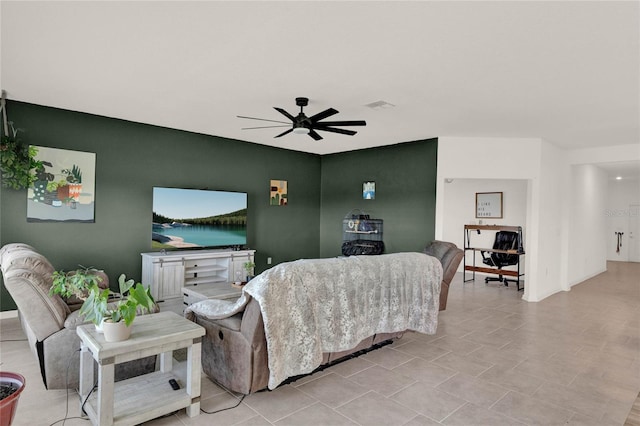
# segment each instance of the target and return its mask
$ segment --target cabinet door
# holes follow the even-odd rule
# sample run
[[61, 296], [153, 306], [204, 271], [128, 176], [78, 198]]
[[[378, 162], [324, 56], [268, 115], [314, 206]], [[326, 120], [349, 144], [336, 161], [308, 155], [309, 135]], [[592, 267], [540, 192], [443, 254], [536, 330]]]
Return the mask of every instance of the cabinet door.
[[182, 290], [184, 279], [184, 266], [179, 262], [171, 263], [167, 262], [154, 265], [154, 288], [157, 288], [157, 295], [153, 294], [157, 301], [161, 301], [167, 299], [182, 297]]
[[238, 281], [245, 282], [247, 277], [247, 272], [243, 265], [247, 262], [254, 262], [254, 257], [250, 253], [245, 255], [234, 255], [232, 259], [231, 271], [232, 273], [232, 278], [234, 281]]

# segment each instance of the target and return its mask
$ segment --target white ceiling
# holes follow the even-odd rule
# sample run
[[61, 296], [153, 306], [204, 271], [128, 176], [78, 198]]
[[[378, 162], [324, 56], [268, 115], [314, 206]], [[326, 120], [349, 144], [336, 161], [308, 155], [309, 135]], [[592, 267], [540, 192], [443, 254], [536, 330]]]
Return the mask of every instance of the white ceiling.
[[597, 166], [604, 170], [607, 173], [609, 180], [616, 180], [619, 178], [623, 180], [627, 180], [640, 181], [640, 165], [638, 161], [621, 161], [617, 162], [606, 162], [598, 163]]
[[[324, 154], [442, 136], [539, 137], [564, 148], [608, 146], [640, 143], [640, 81], [639, 3], [635, 1], [569, 1], [553, 2], [495, 1], [273, 2], [269, 1], [115, 2], [1, 1], [1, 85], [10, 99], [314, 153]], [[283, 117], [271, 107], [279, 106], [296, 115], [295, 97], [309, 97], [308, 116], [333, 106], [341, 112], [331, 120], [367, 120], [354, 137], [322, 132], [323, 141], [293, 134], [274, 139], [283, 129], [240, 130], [265, 123], [235, 117], [242, 115], [282, 121]], [[382, 100], [396, 107], [376, 110], [365, 105]]]

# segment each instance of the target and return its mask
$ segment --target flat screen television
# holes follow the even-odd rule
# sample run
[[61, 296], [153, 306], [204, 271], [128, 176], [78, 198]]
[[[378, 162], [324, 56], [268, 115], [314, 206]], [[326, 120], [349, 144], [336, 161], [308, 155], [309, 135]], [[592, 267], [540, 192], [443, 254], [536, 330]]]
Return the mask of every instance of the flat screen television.
[[153, 209], [152, 250], [191, 248], [219, 248], [243, 246], [247, 244], [247, 194], [242, 192], [196, 189], [153, 187]]

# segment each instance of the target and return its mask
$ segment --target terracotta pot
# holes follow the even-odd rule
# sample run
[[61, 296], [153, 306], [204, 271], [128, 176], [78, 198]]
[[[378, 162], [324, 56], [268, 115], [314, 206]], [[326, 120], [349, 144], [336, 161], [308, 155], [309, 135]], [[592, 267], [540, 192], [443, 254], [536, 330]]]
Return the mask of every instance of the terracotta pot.
[[62, 201], [66, 200], [69, 196], [69, 192], [70, 188], [69, 185], [65, 185], [57, 188], [57, 198]]
[[69, 197], [75, 199], [76, 201], [79, 200], [82, 188], [82, 184], [76, 183], [71, 183], [73, 184], [69, 184]]
[[110, 321], [103, 321], [102, 326], [103, 333], [106, 341], [109, 342], [116, 342], [123, 341], [129, 339], [131, 332], [131, 326], [126, 326], [123, 320], [115, 323]]
[[0, 426], [7, 426], [11, 425], [16, 412], [19, 397], [25, 386], [25, 378], [20, 374], [8, 372], [0, 372], [0, 383], [10, 383], [19, 388], [12, 394], [0, 401]]

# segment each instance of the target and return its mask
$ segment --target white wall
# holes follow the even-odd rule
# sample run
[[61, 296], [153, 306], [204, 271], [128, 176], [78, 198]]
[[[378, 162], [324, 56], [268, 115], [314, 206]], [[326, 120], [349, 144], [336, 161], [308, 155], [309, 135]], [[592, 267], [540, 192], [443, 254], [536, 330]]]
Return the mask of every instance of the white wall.
[[565, 229], [568, 213], [568, 194], [570, 186], [570, 176], [566, 162], [566, 152], [549, 143], [543, 141], [541, 146], [540, 167], [539, 176], [533, 181], [540, 184], [533, 193], [534, 205], [537, 217], [534, 221], [537, 225], [536, 235], [537, 239], [537, 245], [531, 247], [537, 255], [534, 259], [537, 263], [530, 266], [536, 274], [536, 285], [529, 294], [530, 300], [541, 300], [559, 291], [569, 289], [567, 278], [568, 269], [566, 263], [566, 258], [568, 247], [568, 234]]
[[[607, 187], [607, 194], [605, 208], [603, 213], [606, 223], [606, 227], [605, 242], [608, 260], [619, 261], [629, 261], [630, 233], [629, 225], [631, 220], [640, 213], [636, 210], [630, 209], [630, 205], [640, 205], [640, 181], [636, 180], [608, 180]], [[615, 232], [623, 232], [622, 244], [618, 253], [617, 251], [617, 240]], [[634, 238], [640, 238], [640, 235], [635, 235]]]
[[567, 222], [566, 192], [569, 184], [565, 165], [566, 155], [564, 151], [538, 138], [477, 138], [439, 137], [436, 206], [436, 238], [444, 239], [445, 228], [449, 234], [448, 215], [452, 214], [445, 206], [446, 179], [479, 179], [522, 179], [527, 181], [526, 201], [525, 260], [525, 286], [523, 300], [536, 301], [567, 288], [566, 269], [562, 264], [566, 257], [567, 243], [562, 224]]
[[[628, 183], [617, 187], [607, 181], [598, 170], [590, 170], [592, 180], [595, 175], [600, 176], [597, 180], [597, 187], [592, 190], [589, 186], [589, 182], [582, 180], [578, 176], [572, 175], [572, 183], [576, 189], [587, 197], [595, 197], [592, 192], [597, 190], [599, 203], [594, 201], [588, 207], [597, 212], [588, 219], [583, 216], [587, 213], [582, 213], [583, 225], [590, 229], [595, 229], [601, 236], [601, 240], [586, 241], [580, 232], [572, 232], [570, 239], [570, 253], [574, 251], [581, 254], [581, 259], [571, 259], [572, 269], [570, 280], [572, 286], [582, 276], [589, 277], [588, 273], [581, 273], [573, 268], [581, 269], [580, 263], [588, 262], [580, 251], [588, 244], [593, 244], [592, 249], [603, 257], [595, 263], [600, 266], [605, 259], [619, 260], [618, 255], [611, 255], [614, 234], [616, 226], [629, 226], [628, 217], [624, 219], [616, 218], [611, 214], [612, 209], [618, 209], [629, 210], [629, 204], [640, 198], [638, 184]], [[568, 164], [572, 166], [590, 165], [596, 166], [600, 163], [607, 163], [619, 161], [640, 161], [640, 143], [625, 145], [579, 149], [568, 151]], [[605, 188], [605, 197], [601, 193], [603, 184]], [[597, 273], [595, 268], [591, 268], [591, 273]], [[575, 173], [588, 173], [583, 170]], [[628, 243], [622, 246], [628, 248]], [[625, 185], [629, 186], [624, 189]]]
[[[443, 207], [446, 214], [446, 219], [443, 224], [442, 235], [443, 240], [452, 242], [460, 247], [464, 247], [463, 228], [465, 224], [478, 224], [479, 219], [475, 218], [475, 193], [480, 192], [503, 192], [503, 219], [482, 219], [483, 224], [521, 226], [526, 233], [527, 180], [518, 179], [454, 179], [453, 181], [444, 185], [444, 203]], [[479, 235], [473, 231], [470, 236], [471, 245], [475, 247], [492, 247], [495, 233], [491, 232], [484, 232]], [[477, 258], [476, 264], [481, 266], [481, 258]], [[458, 271], [464, 270], [462, 262]]]
[[571, 286], [600, 273], [606, 271], [606, 223], [602, 208], [606, 205], [607, 191], [607, 174], [601, 169], [592, 164], [572, 166], [572, 187], [570, 203], [570, 238], [572, 245], [569, 254], [569, 282]]
[[[606, 268], [608, 227], [602, 210], [608, 201], [602, 194], [608, 192], [603, 187], [602, 175], [591, 169], [573, 169], [572, 166], [589, 165], [608, 162], [640, 160], [640, 144], [634, 144], [573, 150], [564, 150], [538, 138], [477, 138], [439, 137], [438, 158], [435, 238], [442, 239], [453, 234], [452, 229], [459, 226], [459, 218], [445, 206], [447, 187], [444, 178], [459, 179], [522, 179], [527, 180], [525, 249], [527, 253], [525, 261], [525, 291], [522, 299], [529, 301], [538, 301], [558, 291], [567, 290], [582, 277], [586, 277]], [[452, 219], [453, 225], [448, 222], [450, 215], [454, 215]], [[580, 228], [576, 226], [579, 220]]]

